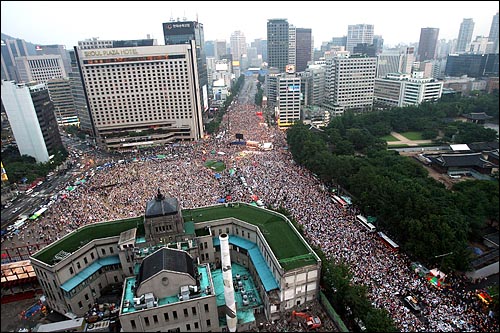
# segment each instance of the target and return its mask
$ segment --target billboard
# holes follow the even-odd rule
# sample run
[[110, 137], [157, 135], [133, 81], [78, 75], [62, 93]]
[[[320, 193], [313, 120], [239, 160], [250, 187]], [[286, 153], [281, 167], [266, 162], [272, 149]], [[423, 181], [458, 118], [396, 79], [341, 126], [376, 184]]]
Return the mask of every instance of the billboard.
[[289, 65], [286, 65], [285, 69], [286, 73], [290, 73], [291, 74], [295, 73], [295, 65], [291, 64], [287, 64]]
[[218, 71], [228, 71], [228, 64], [226, 63], [219, 63], [221, 64], [216, 64], [215, 66], [215, 70]]
[[293, 91], [300, 91], [300, 85], [289, 85], [288, 88], [289, 93], [291, 91], [295, 92]]
[[0, 162], [1, 166], [1, 180], [4, 181], [8, 181], [8, 178], [5, 170], [3, 166], [3, 163]]
[[164, 34], [168, 36], [174, 35], [178, 35], [193, 34], [194, 30], [194, 26], [193, 23], [195, 22], [170, 22], [168, 23], [163, 23]]

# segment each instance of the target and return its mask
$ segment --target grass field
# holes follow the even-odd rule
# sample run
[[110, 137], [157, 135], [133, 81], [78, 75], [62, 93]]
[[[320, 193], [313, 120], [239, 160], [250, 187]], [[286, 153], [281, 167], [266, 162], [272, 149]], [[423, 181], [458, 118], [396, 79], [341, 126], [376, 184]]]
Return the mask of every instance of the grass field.
[[400, 134], [410, 140], [423, 140], [421, 132], [417, 132], [409, 131], [410, 132], [406, 132], [400, 133]]
[[211, 168], [216, 171], [219, 172], [223, 171], [226, 167], [224, 163], [219, 161], [213, 160], [208, 160], [205, 164], [205, 165], [207, 168]]
[[389, 135], [384, 136], [379, 139], [381, 139], [388, 142], [396, 141], [400, 141], [398, 139], [393, 136], [389, 134]]
[[[288, 270], [317, 262], [312, 254], [298, 236], [284, 219], [271, 213], [266, 210], [248, 205], [240, 204], [239, 207], [226, 207], [222, 205], [217, 206], [183, 211], [183, 216], [186, 222], [193, 218], [195, 223], [200, 222], [232, 217], [236, 218], [254, 225], [258, 226], [279, 261], [285, 270]], [[301, 257], [296, 260], [292, 259], [294, 257]]]

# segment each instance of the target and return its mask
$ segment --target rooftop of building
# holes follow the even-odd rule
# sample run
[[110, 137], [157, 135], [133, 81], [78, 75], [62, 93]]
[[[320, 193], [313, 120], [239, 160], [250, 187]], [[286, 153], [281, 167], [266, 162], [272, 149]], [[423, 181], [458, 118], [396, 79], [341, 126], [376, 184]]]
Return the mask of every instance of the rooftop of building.
[[[281, 265], [286, 270], [290, 270], [308, 265], [315, 264], [317, 260], [315, 255], [302, 238], [287, 219], [269, 210], [256, 207], [243, 203], [239, 203], [226, 207], [222, 204], [193, 209], [181, 210], [185, 223], [185, 231], [189, 234], [194, 234], [197, 223], [226, 218], [235, 218], [259, 227], [274, 254]], [[95, 223], [84, 226], [37, 252], [32, 257], [49, 265], [53, 265], [91, 241], [96, 239], [119, 236], [122, 232], [133, 228], [137, 228], [136, 242], [140, 243], [144, 236], [144, 216], [139, 216], [134, 218]]]
[[[242, 324], [255, 321], [254, 308], [262, 306], [263, 304], [258, 292], [256, 285], [247, 269], [241, 265], [233, 263], [232, 268], [233, 283], [235, 294], [235, 298], [237, 311], [238, 323]], [[196, 269], [198, 274], [201, 274], [199, 292], [190, 295], [190, 298], [195, 298], [215, 295], [216, 299], [216, 305], [221, 306], [225, 304], [224, 291], [224, 283], [221, 269], [210, 271], [207, 265], [197, 265]], [[136, 277], [132, 277], [125, 280], [121, 311], [121, 315], [137, 311], [143, 309], [147, 309], [148, 305], [141, 301], [140, 304], [134, 303], [134, 294], [133, 287], [136, 283]], [[156, 299], [157, 305], [159, 307], [180, 302], [179, 293], [170, 296]], [[210, 286], [210, 276], [212, 277], [213, 287], [214, 291], [206, 288]]]
[[185, 220], [197, 223], [233, 217], [256, 226], [259, 228], [274, 254], [284, 269], [288, 270], [316, 263], [316, 258], [314, 254], [295, 230], [289, 221], [277, 214], [272, 213], [268, 210], [252, 206], [247, 204], [240, 203], [227, 207], [223, 204], [183, 211], [183, 216]]

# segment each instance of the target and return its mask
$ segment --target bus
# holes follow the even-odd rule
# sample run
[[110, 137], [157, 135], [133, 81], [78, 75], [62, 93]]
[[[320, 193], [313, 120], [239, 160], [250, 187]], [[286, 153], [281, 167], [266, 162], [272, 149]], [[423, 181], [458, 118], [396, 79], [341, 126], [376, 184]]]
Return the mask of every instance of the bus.
[[349, 205], [348, 204], [348, 203], [343, 200], [343, 199], [336, 195], [334, 195], [331, 197], [333, 202], [336, 203], [342, 207], [342, 208], [347, 209]]
[[367, 221], [367, 220], [364, 216], [360, 215], [358, 215], [357, 214], [356, 219], [368, 232], [372, 233], [376, 231], [376, 227], [371, 223]]
[[392, 250], [394, 251], [398, 251], [399, 249], [399, 245], [397, 244], [392, 240], [385, 234], [382, 232], [378, 232], [378, 234], [383, 242]]

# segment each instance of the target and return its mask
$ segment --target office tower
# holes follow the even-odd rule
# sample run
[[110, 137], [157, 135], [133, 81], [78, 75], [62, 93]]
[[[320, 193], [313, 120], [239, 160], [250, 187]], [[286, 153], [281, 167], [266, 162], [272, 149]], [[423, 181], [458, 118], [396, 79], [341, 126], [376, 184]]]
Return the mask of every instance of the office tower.
[[44, 163], [49, 161], [49, 157], [54, 154], [63, 147], [54, 113], [54, 107], [50, 99], [46, 85], [45, 83], [29, 84], [17, 84], [13, 81], [2, 81], [1, 95], [3, 107], [7, 114], [20, 154], [34, 157], [37, 162]]
[[381, 53], [383, 50], [384, 39], [383, 38], [381, 35], [374, 35], [373, 41], [373, 45], [374, 45], [376, 51], [376, 55]]
[[279, 128], [290, 126], [301, 120], [301, 77], [295, 74], [282, 73], [278, 75], [276, 84], [277, 84], [276, 90], [277, 92], [276, 115], [275, 113]]
[[315, 105], [323, 105], [325, 98], [325, 85], [326, 63], [321, 65], [310, 65], [305, 69], [302, 82], [305, 86], [304, 105], [308, 106]]
[[370, 24], [358, 24], [354, 25], [348, 25], [348, 32], [346, 42], [346, 50], [352, 53], [354, 51], [354, 47], [358, 44], [362, 43], [366, 43], [369, 45], [373, 44], [374, 32], [374, 25]]
[[492, 23], [490, 29], [489, 35], [488, 37], [489, 41], [493, 43], [489, 49], [488, 48], [487, 53], [499, 53], [499, 13], [497, 12], [493, 17]]
[[435, 59], [436, 49], [438, 38], [439, 32], [439, 28], [421, 28], [421, 32], [420, 36], [417, 56], [417, 60], [420, 61], [431, 60]]
[[62, 58], [60, 55], [40, 55], [36, 56], [16, 57], [16, 65], [19, 76], [19, 82], [23, 82], [25, 83], [35, 81], [39, 83], [46, 83], [49, 79], [56, 78], [62, 78], [67, 77]]
[[54, 106], [55, 115], [58, 123], [59, 124], [64, 126], [69, 125], [78, 125], [78, 118], [72, 93], [71, 86], [69, 78], [55, 78], [47, 81], [47, 86], [49, 93], [50, 98]]
[[12, 80], [19, 82], [19, 78], [16, 69], [16, 64], [15, 57], [24, 57], [30, 55], [27, 48], [26, 42], [22, 39], [11, 39], [9, 40], [1, 40], [1, 79], [9, 81]]
[[246, 39], [243, 32], [239, 31], [234, 31], [231, 35], [230, 39], [230, 43], [231, 53], [233, 57], [233, 61], [234, 60], [240, 61], [242, 56], [243, 55], [247, 53], [247, 50]]
[[332, 105], [337, 106], [342, 106], [346, 109], [351, 109], [355, 111], [366, 111], [371, 110], [373, 103], [373, 94], [376, 70], [376, 66], [377, 58], [372, 57], [349, 55], [347, 51], [342, 53], [334, 54], [326, 63], [327, 72], [326, 73], [326, 88], [327, 102]]
[[[180, 22], [171, 22], [163, 23], [164, 39], [166, 45], [190, 44], [191, 40], [195, 41], [195, 48], [191, 49], [195, 51], [196, 60], [195, 64], [197, 67], [197, 77], [198, 93], [202, 102], [202, 106], [203, 112], [208, 111], [209, 104], [208, 97], [208, 82], [206, 60], [204, 49], [204, 31], [203, 24], [196, 21], [182, 21]], [[203, 135], [202, 131], [199, 135]]]
[[97, 144], [110, 149], [134, 149], [139, 146], [151, 146], [179, 140], [196, 140], [203, 137], [202, 106], [198, 87], [197, 45], [194, 39], [185, 44], [82, 50], [77, 47], [75, 49], [88, 102], [91, 119], [96, 133]]
[[268, 67], [276, 67], [280, 72], [284, 72], [286, 67], [289, 63], [289, 24], [286, 19], [269, 19], [267, 23], [267, 35]]
[[313, 45], [312, 34], [312, 30], [308, 28], [296, 28], [296, 62], [295, 60], [296, 67], [296, 71], [299, 72], [303, 71], [306, 69], [309, 62], [312, 61]]
[[71, 65], [70, 61], [69, 54], [64, 45], [36, 45], [35, 49], [36, 53], [36, 55], [60, 55], [62, 59], [63, 64], [66, 74], [67, 74], [71, 72]]
[[263, 40], [261, 41], [262, 53], [262, 59], [264, 62], [268, 62], [268, 45], [267, 40]]
[[224, 56], [228, 54], [227, 49], [227, 45], [226, 40], [216, 40], [215, 43], [215, 55], [216, 60], [221, 60], [223, 56]]
[[464, 52], [468, 52], [470, 43], [471, 43], [474, 27], [474, 23], [472, 18], [464, 18], [462, 23], [461, 23], [458, 37], [457, 46], [456, 52], [462, 53]]
[[78, 61], [74, 50], [69, 52], [71, 62], [72, 70], [69, 74], [69, 78], [71, 87], [71, 91], [75, 105], [76, 113], [78, 117], [80, 130], [90, 135], [93, 141], [95, 138], [94, 128], [90, 118], [86, 95], [85, 96], [85, 91], [83, 86], [81, 73], [78, 65]]
[[295, 70], [296, 64], [296, 28], [295, 26], [290, 24], [289, 27], [289, 32], [288, 53], [288, 65], [292, 65]]
[[354, 47], [353, 54], [360, 54], [365, 55], [371, 57], [376, 57], [377, 53], [376, 45], [372, 44], [363, 43], [359, 43]]

